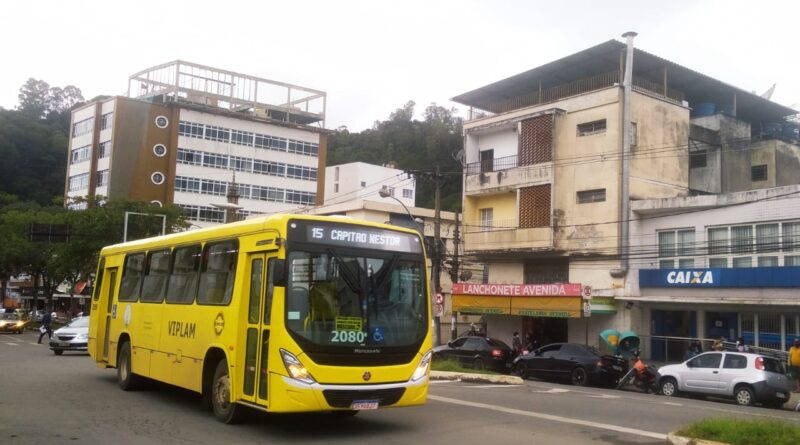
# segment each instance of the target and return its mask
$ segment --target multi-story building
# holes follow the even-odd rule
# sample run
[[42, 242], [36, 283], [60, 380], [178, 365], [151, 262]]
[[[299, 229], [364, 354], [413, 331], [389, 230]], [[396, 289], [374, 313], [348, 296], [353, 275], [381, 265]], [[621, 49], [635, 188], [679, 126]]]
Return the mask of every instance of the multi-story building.
[[350, 163], [326, 167], [325, 196], [325, 204], [341, 203], [356, 199], [385, 201], [378, 192], [384, 190], [407, 206], [415, 206], [415, 180], [402, 170], [396, 169], [389, 166], [381, 166], [360, 162]]
[[[753, 142], [750, 135], [769, 140], [776, 132], [755, 132], [765, 123], [781, 123], [796, 111], [641, 50], [630, 48], [634, 57], [626, 61], [626, 44], [613, 40], [458, 96], [452, 100], [470, 107], [470, 119], [464, 123], [465, 166], [463, 203], [465, 227], [465, 251], [473, 261], [485, 263], [489, 271], [485, 284], [458, 286], [454, 293], [454, 308], [460, 312], [484, 314], [490, 334], [509, 338], [513, 330], [533, 334], [538, 341], [596, 341], [597, 334], [605, 328], [629, 328], [630, 317], [618, 300], [633, 294], [629, 260], [635, 256], [629, 232], [629, 202], [644, 199], [675, 199], [693, 194], [774, 186], [763, 180], [746, 181], [730, 171], [750, 173], [751, 167], [767, 165], [767, 178], [794, 179], [782, 157], [800, 158], [785, 142]], [[623, 83], [626, 63], [632, 62], [630, 95], [626, 95]], [[721, 120], [736, 122], [742, 133], [729, 137]], [[739, 148], [747, 144], [746, 154], [730, 153], [725, 144], [734, 140]], [[629, 115], [629, 136], [625, 137], [625, 116]], [[703, 174], [695, 168], [704, 168], [717, 174]], [[712, 112], [708, 104], [718, 104]]]
[[174, 204], [182, 207], [193, 224], [200, 226], [224, 221], [229, 185], [235, 181], [241, 214], [278, 212], [320, 204], [324, 201], [324, 173], [327, 133], [324, 127], [326, 94], [320, 91], [181, 61], [176, 61], [144, 70], [130, 77], [128, 95], [99, 99], [73, 111], [65, 194], [68, 205], [76, 209], [87, 204], [76, 202], [75, 198], [105, 199], [126, 198], [150, 202], [157, 205]]

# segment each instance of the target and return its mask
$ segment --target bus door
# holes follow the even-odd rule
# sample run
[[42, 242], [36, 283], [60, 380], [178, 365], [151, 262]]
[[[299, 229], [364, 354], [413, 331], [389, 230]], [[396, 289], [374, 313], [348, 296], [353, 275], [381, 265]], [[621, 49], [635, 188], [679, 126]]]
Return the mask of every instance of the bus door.
[[102, 337], [98, 336], [97, 348], [102, 348], [102, 353], [95, 356], [102, 359], [97, 361], [108, 362], [111, 320], [114, 303], [116, 282], [118, 267], [105, 269], [102, 273], [103, 275], [103, 280], [100, 291], [105, 300], [105, 304], [98, 308], [98, 321], [97, 332], [104, 332]]
[[246, 294], [248, 299], [248, 305], [246, 325], [246, 334], [245, 357], [243, 369], [242, 390], [243, 399], [266, 406], [268, 405], [268, 349], [270, 333], [270, 323], [272, 296], [272, 286], [268, 270], [273, 263], [274, 258], [262, 253], [248, 255]]

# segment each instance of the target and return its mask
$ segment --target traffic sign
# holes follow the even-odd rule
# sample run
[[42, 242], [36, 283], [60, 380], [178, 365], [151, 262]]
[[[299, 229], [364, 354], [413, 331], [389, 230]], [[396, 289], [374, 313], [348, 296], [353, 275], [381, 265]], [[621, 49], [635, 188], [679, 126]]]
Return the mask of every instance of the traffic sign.
[[592, 295], [592, 286], [590, 285], [583, 285], [581, 289], [581, 293], [583, 298], [586, 299], [591, 299]]
[[444, 298], [443, 294], [439, 293], [437, 293], [435, 297], [435, 301], [437, 305], [442, 305], [444, 302]]
[[583, 316], [586, 317], [590, 317], [591, 315], [591, 302], [587, 300], [587, 301], [584, 302], [583, 309]]
[[443, 314], [443, 305], [441, 304], [436, 304], [434, 308], [434, 315], [437, 317], [441, 317]]

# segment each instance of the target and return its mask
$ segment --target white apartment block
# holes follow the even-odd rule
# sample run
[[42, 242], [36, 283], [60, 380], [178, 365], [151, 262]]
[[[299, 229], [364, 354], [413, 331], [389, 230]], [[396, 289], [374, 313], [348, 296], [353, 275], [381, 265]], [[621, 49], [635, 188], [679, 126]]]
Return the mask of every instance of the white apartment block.
[[360, 162], [355, 162], [334, 166], [326, 167], [325, 196], [325, 204], [337, 204], [359, 199], [363, 200], [383, 202], [392, 198], [382, 198], [379, 194], [380, 189], [385, 189], [392, 197], [396, 198], [405, 205], [411, 207], [415, 206], [415, 183], [413, 178], [408, 175], [402, 170]]
[[324, 129], [325, 92], [178, 61], [144, 70], [129, 79], [129, 97], [118, 96], [90, 103], [73, 112], [65, 196], [71, 208], [80, 208], [87, 204], [74, 204], [74, 198], [83, 197], [109, 199], [124, 198], [148, 201], [155, 205], [174, 204], [183, 208], [192, 224], [200, 226], [223, 222], [229, 186], [235, 181], [239, 195], [238, 204], [240, 217], [251, 214], [290, 211], [321, 204], [324, 198], [324, 173], [327, 133]]

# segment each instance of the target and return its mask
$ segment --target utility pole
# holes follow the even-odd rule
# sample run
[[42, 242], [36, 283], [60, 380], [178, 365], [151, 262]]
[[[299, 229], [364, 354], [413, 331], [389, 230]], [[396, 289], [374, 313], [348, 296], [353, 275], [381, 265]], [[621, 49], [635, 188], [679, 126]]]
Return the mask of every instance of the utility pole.
[[[460, 210], [456, 209], [454, 216], [455, 228], [454, 226], [453, 251], [454, 253], [451, 272], [451, 282], [456, 283], [459, 279], [459, 269], [460, 265], [459, 258], [460, 237], [459, 228], [459, 218]], [[450, 334], [451, 340], [455, 340], [457, 337], [457, 317], [452, 305], [452, 291], [451, 294], [451, 321]]]
[[[441, 229], [441, 219], [440, 215], [441, 205], [441, 177], [439, 164], [435, 168], [435, 175], [433, 179], [435, 190], [434, 204], [435, 208], [434, 235], [434, 255], [432, 267], [433, 285], [435, 291], [437, 295], [441, 293], [440, 277], [441, 265], [441, 251], [440, 247], [441, 241], [440, 233]], [[434, 318], [434, 325], [436, 337], [436, 346], [441, 345], [441, 333], [440, 316], [437, 311]]]

